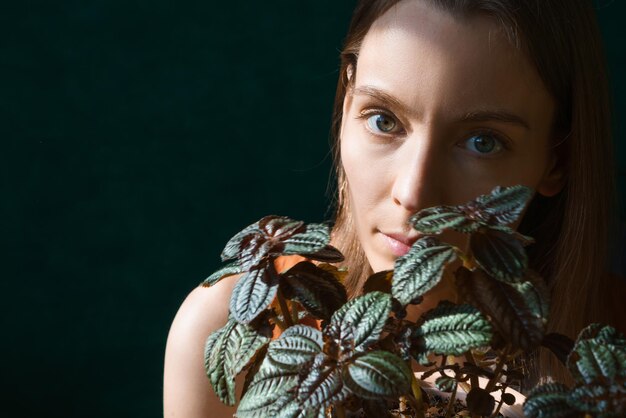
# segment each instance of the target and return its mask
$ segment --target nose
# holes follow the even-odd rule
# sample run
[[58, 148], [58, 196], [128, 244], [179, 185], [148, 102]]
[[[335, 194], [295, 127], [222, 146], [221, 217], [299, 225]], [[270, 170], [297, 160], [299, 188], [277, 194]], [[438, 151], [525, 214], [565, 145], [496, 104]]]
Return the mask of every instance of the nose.
[[444, 161], [438, 155], [438, 151], [432, 134], [423, 134], [418, 136], [414, 134], [413, 138], [409, 137], [396, 155], [394, 167], [394, 179], [391, 194], [394, 204], [401, 207], [411, 214], [415, 213], [421, 209], [442, 204], [442, 186], [445, 182], [444, 173]]

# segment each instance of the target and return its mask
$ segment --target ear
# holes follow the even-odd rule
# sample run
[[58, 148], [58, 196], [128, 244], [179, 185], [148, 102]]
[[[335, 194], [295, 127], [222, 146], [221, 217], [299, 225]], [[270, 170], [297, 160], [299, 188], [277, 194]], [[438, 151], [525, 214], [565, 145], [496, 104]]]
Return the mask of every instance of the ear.
[[553, 152], [550, 157], [550, 160], [541, 182], [536, 189], [538, 193], [545, 197], [551, 197], [559, 193], [565, 185], [566, 178], [564, 165], [559, 162], [559, 158]]

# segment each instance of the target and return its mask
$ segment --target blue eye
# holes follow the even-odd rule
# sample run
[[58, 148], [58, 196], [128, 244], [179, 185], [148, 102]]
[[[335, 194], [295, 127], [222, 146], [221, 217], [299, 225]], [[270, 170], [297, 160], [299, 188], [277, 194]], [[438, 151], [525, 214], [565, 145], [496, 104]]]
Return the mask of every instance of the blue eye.
[[504, 147], [502, 143], [495, 135], [487, 133], [480, 133], [472, 136], [465, 141], [466, 147], [472, 151], [476, 153], [486, 155], [491, 154], [495, 154], [502, 151]]
[[391, 133], [396, 127], [396, 121], [392, 118], [384, 114], [377, 113], [367, 118], [367, 123], [369, 128], [374, 132]]

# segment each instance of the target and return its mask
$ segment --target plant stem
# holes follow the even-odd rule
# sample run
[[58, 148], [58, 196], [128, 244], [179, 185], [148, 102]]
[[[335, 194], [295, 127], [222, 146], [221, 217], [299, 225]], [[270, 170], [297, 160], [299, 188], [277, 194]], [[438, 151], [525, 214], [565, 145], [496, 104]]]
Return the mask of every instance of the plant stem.
[[291, 301], [291, 305], [292, 319], [295, 325], [299, 323], [299, 311], [297, 306], [295, 302]]
[[412, 379], [411, 386], [413, 397], [409, 397], [409, 400], [413, 403], [413, 408], [416, 414], [416, 418], [424, 418], [424, 407], [421, 388], [418, 383], [415, 374], [412, 374]]
[[[497, 416], [502, 406], [504, 401], [503, 402], [502, 396], [501, 398], [496, 409], [495, 410], [491, 415], [490, 418], [493, 418]], [[503, 389], [503, 395], [505, 391]]]
[[508, 345], [501, 353], [499, 357], [499, 361], [494, 371], [494, 376], [488, 383], [485, 388], [486, 392], [491, 392], [491, 391], [499, 381], [501, 374], [503, 368], [507, 361], [509, 350]]
[[456, 396], [457, 392], [455, 386], [455, 390], [453, 390], [451, 394], [446, 412], [445, 418], [450, 418], [452, 413], [454, 409], [454, 405], [456, 400]]
[[287, 330], [287, 325], [277, 316], [274, 310], [271, 310], [271, 317], [279, 328], [284, 331], [286, 328]]
[[[477, 387], [479, 387], [479, 383], [478, 376], [474, 375], [475, 374], [470, 374], [470, 380], [471, 386], [472, 388]], [[466, 353], [466, 357], [469, 362], [474, 365], [476, 365], [476, 362], [470, 350]]]
[[285, 299], [281, 292], [280, 287], [277, 292], [277, 296], [281, 311], [284, 320], [288, 328], [289, 327], [294, 325], [289, 308]]

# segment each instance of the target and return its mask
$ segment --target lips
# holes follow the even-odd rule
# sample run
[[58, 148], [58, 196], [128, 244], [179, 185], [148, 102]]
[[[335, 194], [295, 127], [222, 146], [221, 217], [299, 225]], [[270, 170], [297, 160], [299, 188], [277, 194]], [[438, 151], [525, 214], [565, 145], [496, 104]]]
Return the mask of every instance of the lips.
[[413, 244], [419, 237], [415, 236], [411, 237], [407, 235], [394, 233], [381, 233], [383, 238], [392, 253], [393, 254], [398, 257], [405, 255], [410, 249]]

